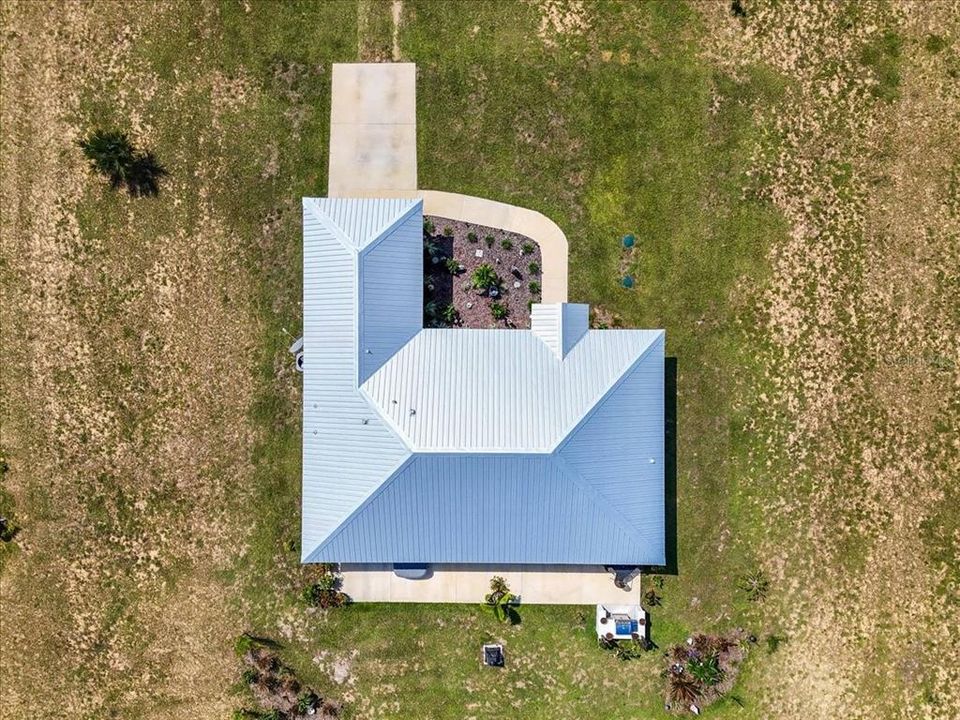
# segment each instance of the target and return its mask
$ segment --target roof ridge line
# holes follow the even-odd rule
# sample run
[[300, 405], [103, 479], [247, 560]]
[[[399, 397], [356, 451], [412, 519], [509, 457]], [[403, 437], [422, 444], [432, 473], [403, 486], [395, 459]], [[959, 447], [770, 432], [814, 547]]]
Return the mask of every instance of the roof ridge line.
[[349, 238], [343, 229], [334, 219], [320, 208], [314, 197], [304, 197], [303, 205], [305, 209], [309, 209], [316, 219], [327, 226], [331, 231], [333, 235], [342, 246], [354, 255], [358, 254], [357, 248], [350, 242]]
[[[422, 208], [423, 202], [422, 198], [415, 198], [410, 206], [396, 217], [371, 235], [375, 238], [358, 251], [361, 256], [366, 254], [386, 239], [386, 237], [410, 217], [413, 213]], [[405, 200], [408, 198], [375, 198], [387, 200], [394, 199], [401, 200]]]
[[550, 456], [562, 473], [570, 476], [578, 487], [590, 498], [597, 509], [605, 516], [610, 516], [617, 526], [629, 537], [642, 546], [646, 544], [647, 540], [641, 537], [631, 525], [628, 519], [614, 506], [588, 481], [558, 453], [554, 452]]
[[401, 473], [415, 458], [417, 454], [408, 450], [406, 454], [379, 485], [321, 541], [317, 544], [309, 554], [305, 555], [301, 554], [301, 563], [307, 563], [314, 562], [311, 558], [338, 537], [356, 518], [359, 514], [389, 486], [394, 483]]
[[[625, 380], [630, 373], [649, 355], [651, 351], [665, 335], [665, 331], [660, 328], [659, 334], [643, 351], [636, 359], [627, 366], [624, 370], [600, 395], [596, 401], [592, 403], [589, 410], [582, 415], [568, 430], [564, 432], [561, 438], [553, 448], [551, 452], [555, 454], [562, 452], [564, 448], [571, 440], [574, 434], [587, 423], [612, 394]], [[608, 331], [596, 331], [600, 332], [610, 332]]]

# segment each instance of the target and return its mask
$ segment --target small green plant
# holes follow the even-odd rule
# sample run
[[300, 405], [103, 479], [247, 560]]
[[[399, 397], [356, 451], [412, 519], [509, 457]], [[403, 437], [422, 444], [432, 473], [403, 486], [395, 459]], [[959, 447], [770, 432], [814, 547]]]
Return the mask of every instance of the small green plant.
[[658, 590], [662, 590], [664, 586], [664, 579], [662, 575], [654, 575], [651, 579], [654, 585]]
[[925, 39], [924, 46], [927, 52], [933, 54], [937, 54], [947, 47], [948, 43], [944, 37], [934, 34], [928, 34]]
[[787, 643], [787, 637], [782, 635], [771, 634], [766, 637], [767, 650], [769, 654], [775, 653], [781, 645]]
[[487, 247], [491, 249], [494, 244], [495, 240], [493, 236], [492, 235], [489, 235], [485, 236], [484, 241]]
[[528, 286], [531, 294], [535, 296], [539, 295], [541, 291], [541, 284], [537, 281], [531, 281]]
[[250, 651], [259, 646], [259, 642], [252, 636], [246, 632], [237, 637], [234, 646], [235, 651], [238, 656], [244, 656]]
[[297, 710], [300, 714], [305, 715], [314, 710], [319, 702], [319, 699], [317, 695], [311, 691], [302, 691], [297, 699]]
[[424, 304], [423, 319], [425, 326], [436, 326], [441, 318], [439, 304], [434, 300], [430, 300]]
[[495, 576], [491, 579], [490, 586], [491, 592], [486, 595], [484, 606], [491, 610], [495, 618], [501, 622], [509, 620], [513, 623], [519, 622], [519, 616], [513, 606], [515, 598], [504, 578], [500, 576]]
[[658, 592], [656, 588], [649, 588], [644, 595], [644, 600], [647, 607], [651, 607], [660, 606], [662, 603], [662, 596]]
[[453, 235], [453, 231], [451, 227], [449, 226], [445, 226], [443, 230], [443, 235], [446, 237], [452, 237]]
[[636, 659], [640, 658], [647, 650], [647, 646], [645, 641], [638, 639], [632, 639], [630, 640], [624, 640], [616, 641], [616, 645], [614, 651], [617, 658], [624, 661]]
[[765, 599], [769, 590], [769, 581], [762, 569], [757, 569], [742, 579], [739, 586], [747, 595], [748, 600], [752, 602], [759, 602]]
[[340, 590], [342, 580], [338, 572], [323, 564], [320, 568], [320, 574], [316, 581], [305, 588], [302, 593], [302, 599], [309, 604], [323, 609], [341, 607], [349, 602], [348, 596]]
[[493, 302], [490, 306], [492, 317], [496, 320], [504, 320], [508, 314], [508, 308], [500, 302]]
[[540, 272], [540, 267], [539, 263], [535, 262], [530, 262], [527, 267], [529, 274], [534, 275], [538, 275]]
[[470, 243], [477, 243], [478, 241], [478, 236], [472, 231], [467, 234], [467, 238]]
[[431, 235], [435, 235], [435, 226], [433, 222], [425, 218], [423, 225], [425, 234]]
[[688, 660], [687, 669], [691, 676], [704, 686], [713, 686], [719, 684], [723, 677], [723, 672], [719, 665], [719, 658], [715, 655]]
[[454, 258], [448, 258], [445, 263], [447, 271], [452, 275], [457, 275], [463, 270], [459, 262]]
[[511, 250], [513, 246], [512, 241], [507, 238], [503, 238], [500, 243], [501, 248], [505, 250]]
[[462, 321], [460, 313], [453, 304], [448, 304], [444, 309], [442, 315], [445, 322], [450, 325], [459, 325]]
[[478, 266], [474, 271], [471, 277], [471, 283], [474, 289], [484, 292], [488, 292], [494, 288], [498, 288], [502, 285], [502, 281], [499, 276], [491, 265], [485, 263]]
[[13, 521], [6, 517], [0, 517], [0, 541], [5, 542], [10, 542], [15, 539], [21, 528]]
[[254, 683], [258, 680], [259, 674], [255, 668], [249, 667], [243, 671], [242, 676], [242, 680], [245, 685], [250, 685]]
[[426, 258], [429, 258], [432, 264], [438, 264], [444, 257], [442, 249], [439, 244], [438, 244], [431, 239], [425, 238], [423, 245]]
[[534, 248], [533, 243], [525, 242], [521, 246], [521, 255], [528, 255], [534, 252]]

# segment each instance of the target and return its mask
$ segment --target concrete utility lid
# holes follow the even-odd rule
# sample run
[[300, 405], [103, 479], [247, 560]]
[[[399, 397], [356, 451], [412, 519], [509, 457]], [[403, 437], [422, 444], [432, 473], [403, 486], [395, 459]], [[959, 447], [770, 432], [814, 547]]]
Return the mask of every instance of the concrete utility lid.
[[333, 69], [328, 193], [330, 197], [412, 197], [417, 191], [415, 68], [413, 63], [391, 64], [334, 64]]

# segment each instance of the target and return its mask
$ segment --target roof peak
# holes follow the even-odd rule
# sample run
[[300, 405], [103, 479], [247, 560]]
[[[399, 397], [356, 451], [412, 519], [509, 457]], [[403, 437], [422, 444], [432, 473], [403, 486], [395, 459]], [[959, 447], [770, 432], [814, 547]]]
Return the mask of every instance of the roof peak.
[[578, 342], [582, 339], [589, 329], [589, 305], [574, 303], [534, 303], [531, 309], [531, 331], [537, 337], [562, 361]]

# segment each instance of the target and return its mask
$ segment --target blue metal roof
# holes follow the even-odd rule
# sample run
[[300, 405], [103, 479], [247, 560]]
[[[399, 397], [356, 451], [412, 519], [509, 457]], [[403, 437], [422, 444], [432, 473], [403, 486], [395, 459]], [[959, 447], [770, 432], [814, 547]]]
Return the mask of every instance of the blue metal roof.
[[665, 561], [664, 513], [664, 333], [650, 330], [588, 330], [586, 305], [534, 306], [533, 330], [426, 330], [422, 328], [422, 206], [419, 200], [304, 199], [304, 329], [303, 560], [362, 563], [661, 564]]

